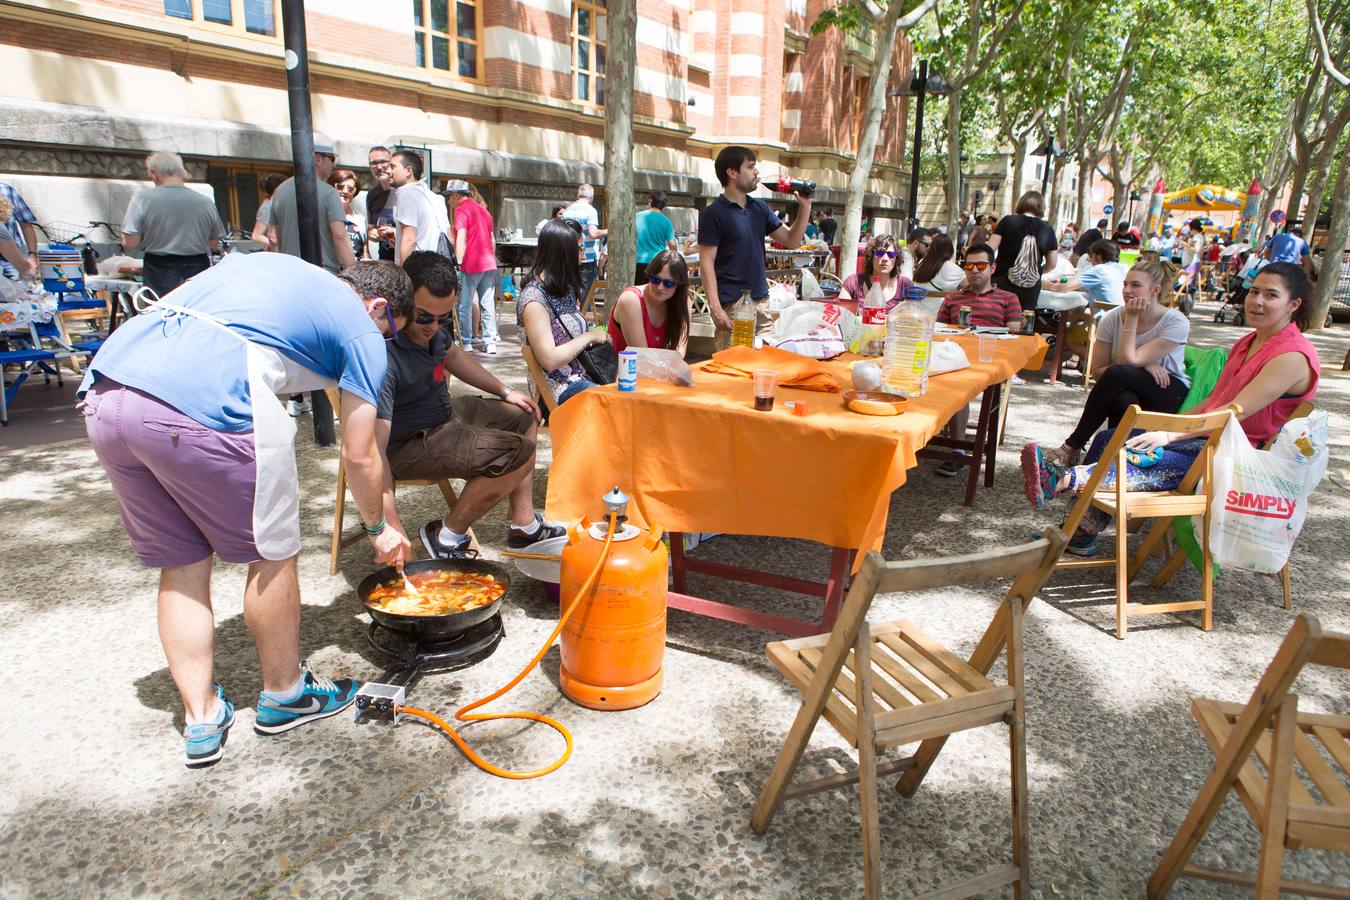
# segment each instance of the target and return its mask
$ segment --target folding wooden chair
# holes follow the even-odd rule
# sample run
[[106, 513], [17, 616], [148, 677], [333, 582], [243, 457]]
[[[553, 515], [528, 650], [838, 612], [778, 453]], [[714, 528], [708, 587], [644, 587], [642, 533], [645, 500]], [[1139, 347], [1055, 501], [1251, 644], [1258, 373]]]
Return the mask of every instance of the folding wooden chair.
[[[1047, 527], [1042, 538], [1014, 548], [945, 558], [889, 563], [874, 551], [868, 554], [830, 633], [768, 644], [767, 656], [805, 696], [752, 815], [751, 827], [762, 835], [784, 799], [857, 782], [860, 788], [865, 892], [868, 899], [882, 896], [877, 780], [887, 774], [905, 772], [896, 789], [907, 796], [915, 791], [951, 733], [1001, 723], [1009, 726], [1012, 779], [1012, 862], [953, 884], [930, 896], [963, 897], [1012, 883], [1019, 896], [1029, 888], [1028, 820], [1024, 720], [1022, 621], [1025, 607], [1047, 580], [1067, 541], [1061, 531]], [[919, 590], [1004, 577], [1016, 578], [967, 663], [906, 621], [895, 621], [871, 627], [865, 618], [876, 593]], [[789, 782], [821, 715], [858, 750], [858, 770], [790, 786]], [[1008, 684], [999, 686], [985, 677], [1006, 644]], [[879, 763], [878, 754], [892, 747], [921, 741], [915, 755]]]
[[[365, 537], [364, 530], [358, 530], [348, 534], [343, 534], [347, 485], [345, 462], [340, 455], [337, 482], [334, 516], [330, 552], [330, 575], [336, 574], [338, 566], [338, 558], [341, 550]], [[394, 486], [395, 493], [399, 486], [423, 486], [436, 485], [440, 490], [449, 509], [453, 509], [458, 500], [457, 494], [447, 477], [441, 479], [417, 479], [395, 480]], [[481, 552], [481, 548], [471, 528], [469, 533], [471, 549]]]
[[1089, 306], [1092, 314], [1091, 321], [1088, 326], [1088, 351], [1086, 357], [1083, 361], [1084, 389], [1088, 391], [1095, 380], [1092, 374], [1095, 352], [1097, 321], [1097, 313], [1104, 313], [1116, 308], [1119, 305], [1094, 300]]
[[[1284, 849], [1318, 848], [1350, 853], [1350, 793], [1345, 776], [1350, 772], [1350, 716], [1298, 713], [1298, 697], [1289, 690], [1305, 664], [1350, 669], [1350, 634], [1323, 632], [1317, 618], [1301, 614], [1291, 628], [1245, 706], [1201, 698], [1192, 699], [1192, 712], [1216, 756], [1215, 763], [1167, 850], [1147, 883], [1148, 898], [1164, 897], [1182, 875], [1232, 884], [1254, 886], [1257, 899], [1276, 898], [1281, 891], [1324, 897], [1350, 898], [1350, 888], [1281, 879]], [[1255, 876], [1188, 863], [1232, 788], [1262, 835]]]
[[[1056, 565], [1057, 570], [1113, 566], [1116, 571], [1116, 637], [1125, 638], [1129, 616], [1199, 610], [1202, 614], [1202, 627], [1206, 632], [1212, 628], [1212, 581], [1213, 567], [1208, 544], [1208, 524], [1213, 482], [1212, 463], [1214, 452], [1230, 412], [1241, 414], [1235, 403], [1216, 411], [1195, 416], [1144, 412], [1136, 405], [1131, 405], [1115, 430], [1088, 481], [1074, 503], [1062, 529], [1072, 535], [1088, 511], [1094, 507], [1114, 517], [1116, 536], [1115, 556], [1103, 558], [1063, 558]], [[1128, 602], [1128, 584], [1169, 533], [1172, 520], [1180, 516], [1199, 516], [1202, 524], [1198, 529], [1203, 556], [1200, 600], [1142, 604]], [[1148, 492], [1128, 490], [1124, 477], [1117, 477], [1115, 489], [1098, 492], [1098, 486], [1113, 461], [1121, 474], [1126, 468], [1126, 441], [1133, 429], [1187, 433], [1203, 432], [1208, 439], [1176, 490]], [[1128, 552], [1129, 524], [1132, 519], [1155, 519], [1132, 559]]]
[[[339, 555], [342, 549], [358, 541], [366, 535], [360, 530], [344, 535], [345, 504], [347, 497], [347, 481], [344, 459], [340, 453], [337, 480], [334, 515], [330, 551], [330, 576], [337, 573]], [[448, 478], [436, 479], [394, 479], [395, 493], [400, 485], [417, 486], [437, 485], [440, 489], [448, 508], [453, 508], [459, 499]], [[341, 392], [330, 388], [325, 390], [336, 413], [341, 410]], [[469, 529], [470, 547], [476, 551], [482, 550], [471, 528]]]
[[[1183, 553], [1173, 547], [1170, 556], [1166, 559], [1162, 568], [1150, 583], [1155, 587], [1162, 587], [1171, 579], [1188, 558]], [[1284, 610], [1292, 610], [1292, 587], [1288, 560], [1278, 574], [1281, 584]], [[1313, 403], [1305, 401], [1296, 408], [1286, 422], [1308, 417], [1315, 408]], [[1261, 448], [1266, 449], [1273, 442], [1273, 438]]]
[[582, 303], [580, 309], [581, 314], [593, 325], [598, 323], [598, 307], [596, 301], [597, 295], [603, 299], [607, 298], [605, 293], [607, 280], [598, 278], [592, 282]]
[[546, 375], [529, 346], [525, 345], [522, 348], [522, 355], [526, 363], [531, 380], [532, 391], [539, 402], [543, 403], [549, 413], [556, 409], [558, 405], [557, 401]]

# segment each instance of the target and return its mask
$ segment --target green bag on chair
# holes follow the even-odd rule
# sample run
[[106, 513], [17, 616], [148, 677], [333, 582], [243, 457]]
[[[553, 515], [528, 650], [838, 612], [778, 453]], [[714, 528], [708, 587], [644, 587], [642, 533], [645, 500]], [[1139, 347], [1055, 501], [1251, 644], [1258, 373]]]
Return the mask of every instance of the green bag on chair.
[[[1212, 392], [1227, 359], [1227, 350], [1223, 348], [1199, 348], [1188, 345], [1184, 348], [1184, 369], [1191, 382], [1189, 391], [1181, 407], [1183, 413], [1204, 402]], [[1203, 554], [1190, 517], [1183, 517], [1173, 520], [1172, 529], [1178, 545], [1199, 572], [1203, 567]], [[1213, 571], [1219, 571], [1216, 565]]]

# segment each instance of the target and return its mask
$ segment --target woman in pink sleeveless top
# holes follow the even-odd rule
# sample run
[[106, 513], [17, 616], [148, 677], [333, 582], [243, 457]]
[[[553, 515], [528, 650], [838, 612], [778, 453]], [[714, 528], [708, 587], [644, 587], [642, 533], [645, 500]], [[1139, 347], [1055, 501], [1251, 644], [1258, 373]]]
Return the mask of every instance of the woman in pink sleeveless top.
[[[1309, 325], [1311, 282], [1299, 266], [1280, 262], [1264, 268], [1257, 277], [1244, 303], [1248, 323], [1256, 330], [1237, 340], [1209, 398], [1186, 413], [1205, 413], [1235, 402], [1241, 409], [1240, 424], [1250, 443], [1259, 447], [1276, 434], [1300, 404], [1315, 397], [1321, 365], [1316, 350], [1301, 332]], [[1146, 431], [1127, 440], [1126, 447], [1137, 452], [1163, 448], [1162, 459], [1143, 468], [1127, 463], [1126, 477], [1129, 490], [1156, 491], [1176, 489], [1205, 442], [1195, 434]], [[1094, 442], [1084, 464], [1065, 469], [1050, 462], [1033, 444], [1023, 449], [1023, 465], [1028, 500], [1039, 509], [1056, 495], [1077, 492], [1087, 481], [1110, 433], [1102, 432]], [[1068, 552], [1086, 556], [1095, 554], [1095, 534], [1109, 521], [1104, 514], [1085, 516], [1077, 534], [1072, 537]], [[1098, 489], [1114, 488], [1114, 469], [1104, 476]]]
[[628, 287], [617, 298], [608, 325], [608, 332], [617, 351], [632, 348], [650, 347], [676, 350], [682, 358], [686, 351], [690, 313], [688, 295], [688, 269], [683, 257], [675, 251], [666, 250], [657, 254], [647, 266], [648, 284]]

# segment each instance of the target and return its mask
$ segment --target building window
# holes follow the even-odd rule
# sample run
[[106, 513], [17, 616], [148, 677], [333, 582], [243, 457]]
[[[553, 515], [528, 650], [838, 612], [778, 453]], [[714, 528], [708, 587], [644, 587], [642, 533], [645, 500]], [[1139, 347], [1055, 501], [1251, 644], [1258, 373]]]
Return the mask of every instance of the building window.
[[464, 80], [479, 80], [481, 68], [480, 9], [479, 0], [413, 0], [413, 15], [415, 30], [415, 62], [418, 67], [440, 69]]
[[574, 98], [584, 103], [599, 106], [604, 106], [605, 78], [605, 62], [607, 50], [607, 25], [606, 0], [575, 0], [573, 8], [572, 32], [573, 42]]
[[287, 176], [291, 174], [288, 168], [272, 164], [258, 166], [238, 165], [207, 165], [205, 181], [212, 187], [218, 212], [223, 223], [233, 232], [246, 237], [253, 229], [262, 200], [260, 185], [266, 175], [278, 172]]
[[228, 28], [252, 34], [272, 37], [276, 36], [276, 14], [277, 0], [164, 0], [164, 13], [169, 16]]

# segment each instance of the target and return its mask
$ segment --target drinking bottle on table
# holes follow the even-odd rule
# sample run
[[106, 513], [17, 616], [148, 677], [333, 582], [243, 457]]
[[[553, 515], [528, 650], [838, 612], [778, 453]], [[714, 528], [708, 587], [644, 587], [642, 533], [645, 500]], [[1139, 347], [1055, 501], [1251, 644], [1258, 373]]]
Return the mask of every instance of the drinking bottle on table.
[[785, 175], [781, 175], [774, 181], [768, 182], [768, 186], [773, 190], [783, 193], [797, 193], [804, 197], [812, 197], [817, 186], [814, 181], [791, 178]]
[[931, 346], [935, 317], [917, 303], [902, 303], [897, 305], [888, 317], [883, 365], [883, 385], [886, 391], [908, 397], [920, 397], [926, 392]]
[[626, 349], [619, 352], [617, 380], [618, 390], [622, 392], [631, 392], [636, 391], [637, 379], [638, 357], [637, 351], [632, 349]]
[[755, 304], [748, 289], [741, 292], [741, 296], [733, 312], [732, 346], [740, 346], [753, 347], [756, 318]]

